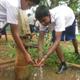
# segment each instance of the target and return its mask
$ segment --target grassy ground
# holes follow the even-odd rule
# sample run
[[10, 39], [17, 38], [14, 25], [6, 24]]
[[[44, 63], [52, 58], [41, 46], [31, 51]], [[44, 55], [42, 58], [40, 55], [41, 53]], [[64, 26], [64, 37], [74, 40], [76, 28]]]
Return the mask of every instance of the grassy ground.
[[[4, 35], [2, 39], [0, 39], [0, 58], [6, 59], [9, 58], [14, 58], [16, 54], [16, 51], [14, 47], [15, 45], [13, 40], [11, 36], [12, 35], [8, 35], [8, 42], [6, 42], [4, 37]], [[61, 43], [62, 47], [62, 51], [63, 50], [66, 61], [73, 63], [80, 64], [80, 59], [76, 60], [76, 56], [74, 52], [74, 49], [71, 43], [72, 42], [63, 42]], [[46, 64], [46, 65], [51, 66], [57, 64], [55, 63], [58, 59], [58, 58], [55, 52], [54, 54], [53, 54], [47, 59]], [[32, 58], [36, 58], [38, 56], [37, 52], [38, 54], [37, 49], [32, 49], [34, 48], [30, 49], [29, 50], [30, 54], [34, 57]], [[44, 47], [45, 52], [47, 52], [48, 47], [50, 43], [50, 38], [49, 40], [45, 38], [47, 41], [45, 46]], [[80, 35], [78, 35], [77, 38], [79, 45], [79, 52], [80, 50], [80, 41], [79, 43], [80, 39]]]

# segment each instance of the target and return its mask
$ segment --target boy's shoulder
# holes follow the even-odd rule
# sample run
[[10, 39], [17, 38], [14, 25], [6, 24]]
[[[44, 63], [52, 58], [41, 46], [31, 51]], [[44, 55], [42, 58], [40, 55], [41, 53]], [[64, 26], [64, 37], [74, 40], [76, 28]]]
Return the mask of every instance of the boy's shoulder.
[[6, 0], [6, 5], [10, 5], [15, 7], [19, 7], [20, 5], [20, 0]]
[[61, 6], [57, 6], [48, 10], [51, 12], [52, 14], [52, 12], [56, 12], [60, 7]]

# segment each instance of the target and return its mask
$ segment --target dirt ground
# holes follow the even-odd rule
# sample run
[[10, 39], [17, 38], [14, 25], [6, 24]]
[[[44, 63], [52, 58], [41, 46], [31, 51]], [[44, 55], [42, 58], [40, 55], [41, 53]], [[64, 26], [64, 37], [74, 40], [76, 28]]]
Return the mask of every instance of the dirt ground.
[[[80, 80], [80, 69], [70, 68], [68, 68], [68, 70], [61, 74], [56, 74], [56, 69], [48, 67], [47, 69], [46, 66], [43, 70], [43, 74], [41, 79], [41, 74], [39, 72], [35, 71], [34, 71], [30, 73], [32, 75], [30, 75], [28, 80]], [[10, 67], [0, 70], [0, 80], [15, 80], [15, 72], [13, 67]], [[25, 80], [27, 80], [26, 78]], [[35, 73], [35, 72], [36, 72], [37, 73]], [[36, 74], [36, 77], [35, 75]], [[40, 75], [37, 75], [38, 74]], [[23, 78], [23, 80], [24, 80], [24, 79]]]
[[[80, 67], [79, 69], [70, 67], [69, 69], [62, 74], [56, 74], [56, 69], [48, 67], [49, 68], [43, 68], [43, 78], [41, 79], [40, 76], [36, 76], [36, 78], [34, 75], [36, 71], [31, 72], [31, 75], [29, 80], [76, 80], [80, 80]], [[7, 53], [8, 49], [3, 45], [7, 43], [6, 41], [4, 44], [5, 39], [4, 35], [0, 40], [0, 75], [0, 80], [15, 80], [15, 73], [14, 69], [15, 71], [14, 66], [14, 59], [13, 59], [5, 54], [4, 55], [2, 54], [1, 53], [3, 53], [3, 51], [6, 51]], [[13, 40], [11, 35], [8, 35], [8, 40]], [[9, 62], [8, 61], [11, 63], [6, 64], [5, 62]], [[13, 61], [10, 62], [11, 59]]]

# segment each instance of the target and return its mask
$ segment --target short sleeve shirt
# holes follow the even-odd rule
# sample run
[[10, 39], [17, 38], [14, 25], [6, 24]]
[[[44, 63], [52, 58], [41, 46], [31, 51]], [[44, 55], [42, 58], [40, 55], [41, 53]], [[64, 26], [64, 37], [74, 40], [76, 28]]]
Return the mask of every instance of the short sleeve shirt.
[[[61, 5], [59, 6], [54, 8], [50, 10], [51, 20], [51, 24], [49, 24], [46, 28], [47, 28], [51, 31], [55, 30], [56, 32], [65, 31], [65, 28], [71, 26], [75, 19], [75, 16], [72, 9], [67, 6], [63, 5]], [[46, 27], [40, 24], [40, 29], [41, 31], [45, 31], [45, 28]]]
[[17, 24], [18, 24], [18, 18], [17, 20], [18, 11], [19, 7], [20, 9], [20, 0], [0, 0], [0, 21], [4, 21], [8, 23]]

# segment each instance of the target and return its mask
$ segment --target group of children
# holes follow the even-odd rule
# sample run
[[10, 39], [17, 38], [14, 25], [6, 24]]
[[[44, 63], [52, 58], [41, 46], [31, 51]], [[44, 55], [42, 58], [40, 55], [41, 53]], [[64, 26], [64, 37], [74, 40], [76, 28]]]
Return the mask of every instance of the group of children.
[[[43, 56], [41, 60], [37, 61], [34, 62], [31, 57], [27, 50], [25, 48], [21, 39], [20, 38], [19, 32], [18, 29], [19, 25], [18, 27], [18, 20], [17, 18], [18, 14], [18, 10], [20, 9], [24, 10], [29, 8], [33, 5], [35, 5], [39, 4], [40, 0], [14, 0], [16, 1], [12, 0], [0, 0], [0, 21], [4, 21], [10, 24], [11, 32], [15, 42], [17, 44], [17, 48], [19, 49], [22, 54], [26, 64], [30, 64], [34, 65], [35, 63], [35, 66], [41, 66], [43, 65], [45, 61], [49, 56], [52, 52], [56, 51], [57, 54], [59, 58], [61, 63], [60, 64], [59, 70], [58, 73], [62, 73], [63, 71], [67, 69], [67, 67], [64, 57], [64, 52], [61, 50], [60, 45], [60, 41], [65, 41], [63, 40], [67, 41], [71, 40], [73, 44], [75, 52], [78, 55], [80, 55], [78, 51], [78, 44], [76, 39], [75, 30], [76, 23], [75, 20], [75, 16], [73, 10], [66, 5], [61, 5], [56, 7], [49, 10], [46, 6], [42, 5], [37, 8], [35, 13], [35, 17], [39, 22], [39, 32], [41, 36], [44, 36], [45, 30], [48, 29], [52, 32], [52, 39], [53, 43], [49, 48], [48, 52]], [[19, 62], [18, 60], [17, 65]]]

